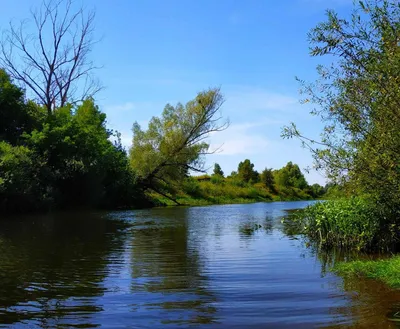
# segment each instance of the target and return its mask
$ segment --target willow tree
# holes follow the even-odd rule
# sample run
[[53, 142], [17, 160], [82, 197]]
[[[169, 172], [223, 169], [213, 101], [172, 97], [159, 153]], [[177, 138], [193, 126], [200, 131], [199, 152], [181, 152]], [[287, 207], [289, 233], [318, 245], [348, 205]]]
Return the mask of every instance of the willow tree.
[[195, 98], [184, 105], [179, 102], [176, 106], [166, 105], [160, 117], [153, 117], [150, 121], [147, 130], [143, 130], [137, 122], [133, 124], [133, 139], [130, 151], [130, 163], [138, 178], [143, 186], [177, 202], [173, 196], [175, 188], [191, 172], [205, 172], [204, 163], [204, 156], [213, 153], [207, 140], [211, 134], [226, 129], [229, 123], [222, 118], [220, 110], [224, 100], [219, 88], [213, 88], [199, 93]]
[[94, 77], [93, 73], [96, 67], [89, 57], [90, 53], [95, 42], [93, 36], [95, 15], [93, 11], [86, 12], [82, 7], [76, 7], [72, 0], [44, 0], [40, 8], [31, 11], [31, 19], [24, 20], [19, 23], [11, 22], [8, 30], [4, 31], [0, 46], [0, 64], [12, 78], [16, 82], [27, 91], [27, 96], [34, 99], [37, 103], [45, 106], [49, 114], [56, 108], [64, 106], [68, 103], [72, 104], [90, 97], [100, 90], [100, 85]]
[[396, 213], [400, 206], [400, 61], [400, 3], [396, 0], [371, 0], [358, 2], [350, 19], [339, 18], [335, 12], [328, 10], [327, 21], [316, 26], [309, 34], [311, 45], [311, 55], [333, 58], [334, 62], [328, 67], [318, 66], [319, 80], [312, 84], [303, 83], [303, 92], [307, 95], [303, 102], [316, 104], [312, 113], [321, 117], [325, 124], [321, 140], [317, 141], [308, 138], [298, 130], [294, 124], [284, 129], [284, 137], [298, 137], [313, 152], [317, 167], [326, 169], [328, 176], [334, 180], [346, 182], [354, 191], [372, 195], [378, 203], [383, 205], [385, 210]]

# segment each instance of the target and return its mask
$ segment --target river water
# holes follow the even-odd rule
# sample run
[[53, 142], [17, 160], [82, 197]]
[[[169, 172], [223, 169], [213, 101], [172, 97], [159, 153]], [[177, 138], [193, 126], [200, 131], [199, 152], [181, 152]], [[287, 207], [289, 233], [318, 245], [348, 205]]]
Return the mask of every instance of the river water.
[[0, 328], [270, 328], [395, 328], [393, 323], [387, 320], [387, 313], [400, 308], [400, 294], [376, 282], [365, 279], [344, 279], [329, 272], [329, 268], [335, 261], [358, 256], [341, 254], [337, 252], [323, 253], [310, 248], [301, 238], [285, 235], [281, 220], [288, 210], [305, 207], [308, 202], [275, 202], [240, 205], [229, 205], [187, 208], [159, 208], [146, 210], [103, 213], [64, 213], [41, 216], [16, 217], [0, 221]]

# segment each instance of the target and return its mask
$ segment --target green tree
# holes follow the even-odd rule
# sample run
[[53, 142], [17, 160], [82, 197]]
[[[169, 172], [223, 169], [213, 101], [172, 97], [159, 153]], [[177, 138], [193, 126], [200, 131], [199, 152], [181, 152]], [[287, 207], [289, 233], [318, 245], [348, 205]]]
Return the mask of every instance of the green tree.
[[213, 175], [215, 175], [219, 176], [224, 177], [224, 173], [221, 168], [219, 164], [217, 163], [214, 164]]
[[268, 169], [269, 168], [265, 168], [262, 172], [260, 176], [260, 179], [263, 184], [272, 191], [274, 191], [274, 186], [275, 182], [272, 168]]
[[44, 111], [42, 109], [32, 102], [25, 103], [24, 98], [24, 93], [22, 89], [13, 84], [8, 74], [4, 70], [0, 69], [0, 141], [3, 140], [15, 145], [21, 142], [21, 137], [23, 133], [30, 133], [35, 128], [41, 127], [39, 126], [44, 117]]
[[5, 212], [12, 212], [36, 209], [40, 209], [47, 199], [42, 185], [38, 179], [42, 165], [39, 160], [31, 150], [24, 146], [13, 146], [4, 141], [0, 141], [0, 211]]
[[238, 175], [237, 171], [232, 171], [230, 175], [229, 174], [228, 178], [234, 178], [238, 176]]
[[[55, 109], [53, 113], [48, 119], [41, 130], [36, 130], [27, 138], [28, 144], [42, 159], [46, 165], [46, 173], [42, 180], [47, 183], [48, 187], [55, 199], [54, 202], [60, 206], [87, 205], [98, 206], [102, 204], [112, 204], [108, 198], [127, 200], [126, 196], [118, 195], [123, 190], [129, 190], [134, 183], [134, 177], [129, 172], [127, 157], [121, 146], [110, 141], [113, 134], [106, 126], [106, 117], [90, 98], [77, 107], [68, 106], [63, 108]], [[118, 194], [112, 196], [111, 190]], [[117, 184], [120, 190], [114, 189]]]
[[[106, 116], [98, 108], [92, 100], [87, 100], [77, 107], [70, 106], [57, 109], [48, 117], [44, 110], [44, 120], [38, 129], [22, 131], [18, 131], [22, 145], [13, 145], [5, 141], [0, 141], [0, 210], [9, 212], [20, 211], [39, 210], [51, 207], [94, 206], [119, 207], [124, 206], [143, 205], [147, 202], [136, 183], [136, 179], [129, 165], [127, 155], [118, 141], [114, 143], [110, 141], [113, 133], [106, 128], [105, 123]], [[27, 122], [33, 119], [28, 112]], [[16, 105], [26, 108], [23, 103]], [[0, 88], [0, 100], [3, 93]]]
[[259, 181], [259, 176], [258, 172], [254, 170], [254, 164], [248, 159], [245, 160], [239, 163], [238, 167], [238, 171], [237, 171], [239, 179], [246, 183], [250, 182], [254, 183]]
[[287, 165], [279, 170], [275, 171], [274, 177], [277, 184], [284, 187], [293, 187], [301, 189], [305, 189], [308, 185], [308, 184], [298, 165], [294, 164], [290, 161]]
[[315, 183], [309, 187], [310, 189], [310, 195], [315, 198], [318, 198], [324, 195], [325, 193], [325, 188], [317, 183]]
[[199, 93], [195, 98], [184, 105], [179, 103], [175, 106], [167, 105], [160, 117], [153, 117], [150, 121], [147, 131], [143, 131], [138, 123], [133, 124], [133, 139], [130, 151], [130, 164], [144, 188], [149, 189], [173, 200], [177, 203], [173, 195], [177, 185], [181, 184], [190, 171], [197, 172], [204, 172], [204, 155], [212, 153], [206, 140], [211, 133], [220, 131], [227, 128], [228, 123], [223, 121], [219, 112], [224, 100], [219, 88], [213, 88]]
[[284, 130], [284, 136], [289, 137], [295, 136], [301, 139], [304, 145], [310, 148], [314, 156], [317, 168], [325, 169], [329, 178], [334, 182], [345, 183], [355, 192], [372, 195], [379, 205], [383, 206], [388, 217], [397, 218], [400, 207], [400, 118], [399, 114], [400, 98], [399, 80], [400, 74], [400, 49], [399, 45], [400, 25], [400, 7], [398, 1], [370, 1], [358, 1], [350, 19], [340, 18], [334, 11], [328, 11], [327, 21], [318, 25], [310, 32], [311, 52], [312, 56], [328, 56], [335, 59], [334, 63], [327, 67], [319, 66], [318, 71], [320, 78], [316, 83], [310, 84], [303, 83], [303, 90], [308, 97], [303, 101], [313, 103], [317, 106], [312, 113], [321, 117], [326, 124], [320, 141], [314, 141], [301, 134], [293, 124]]

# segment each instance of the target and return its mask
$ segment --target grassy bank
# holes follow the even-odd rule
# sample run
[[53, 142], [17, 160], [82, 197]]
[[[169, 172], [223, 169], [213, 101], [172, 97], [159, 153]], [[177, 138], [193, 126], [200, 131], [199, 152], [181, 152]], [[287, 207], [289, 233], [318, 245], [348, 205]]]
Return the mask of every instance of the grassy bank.
[[400, 288], [400, 256], [395, 256], [389, 259], [373, 261], [361, 261], [345, 262], [337, 264], [332, 271], [342, 276], [362, 276], [373, 279], [379, 280], [383, 282], [389, 286], [393, 288]]
[[341, 248], [361, 250], [366, 252], [373, 251], [396, 251], [399, 245], [399, 239], [400, 227], [395, 220], [387, 217], [379, 205], [375, 202], [368, 198], [360, 197], [353, 197], [345, 199], [331, 200], [314, 204], [298, 212], [293, 216], [285, 220], [287, 225], [295, 228], [296, 234], [303, 234], [308, 237], [311, 241], [316, 242], [323, 248]]
[[[284, 201], [307, 200], [316, 198], [308, 191], [293, 187], [285, 187], [277, 185], [270, 188], [261, 183], [246, 183], [237, 179], [218, 177], [202, 176], [200, 177], [189, 177], [175, 192], [173, 197], [179, 204], [195, 206], [200, 205], [223, 204], [246, 203], [276, 201]], [[172, 205], [176, 204], [172, 200], [155, 193], [150, 195], [157, 205]]]
[[[304, 234], [311, 243], [329, 252], [336, 249], [341, 250], [350, 250], [370, 252], [375, 251], [393, 251], [398, 249], [399, 225], [384, 214], [377, 203], [367, 197], [352, 197], [346, 199], [330, 200], [313, 204], [289, 217], [284, 220], [285, 227], [289, 234]], [[395, 256], [391, 258], [379, 260], [360, 260], [337, 263], [332, 270], [337, 274], [345, 277], [356, 276], [361, 276], [382, 281], [393, 288], [400, 288], [400, 256]]]
[[346, 199], [331, 200], [314, 204], [300, 211], [293, 216], [287, 219], [293, 227], [298, 228], [296, 233], [305, 235], [311, 240], [318, 243], [321, 247], [331, 248], [329, 247], [353, 248], [359, 250], [369, 250], [386, 248], [390, 242], [390, 237], [382, 232], [382, 227], [378, 212], [371, 201], [367, 199], [354, 197]]

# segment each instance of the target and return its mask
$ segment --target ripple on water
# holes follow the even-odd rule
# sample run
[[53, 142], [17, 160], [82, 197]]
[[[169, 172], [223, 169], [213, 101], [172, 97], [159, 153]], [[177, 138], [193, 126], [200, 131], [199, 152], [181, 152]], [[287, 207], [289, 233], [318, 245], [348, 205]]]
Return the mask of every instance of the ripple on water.
[[304, 207], [308, 202], [279, 202], [242, 205], [233, 205], [187, 208], [160, 208], [148, 210], [101, 213], [68, 213], [22, 218], [0, 222], [0, 328], [185, 328], [189, 326], [209, 328], [394, 328], [395, 324], [387, 320], [386, 315], [400, 309], [400, 294], [370, 280], [344, 280], [329, 273], [328, 269], [337, 260], [346, 256], [339, 253], [324, 254], [305, 248], [300, 240], [284, 235], [280, 220], [287, 210]]

